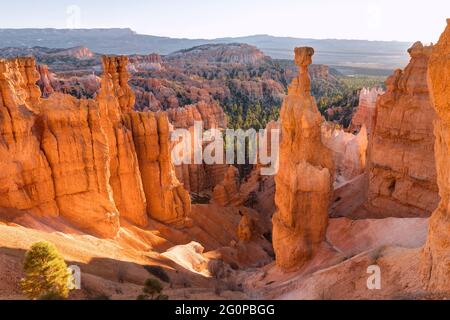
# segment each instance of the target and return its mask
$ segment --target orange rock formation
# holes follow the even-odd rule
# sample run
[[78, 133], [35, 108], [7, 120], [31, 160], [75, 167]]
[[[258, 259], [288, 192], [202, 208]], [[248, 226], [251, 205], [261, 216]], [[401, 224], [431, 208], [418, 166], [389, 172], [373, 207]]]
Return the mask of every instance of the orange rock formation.
[[373, 129], [376, 112], [376, 103], [379, 95], [381, 95], [385, 92], [379, 88], [373, 88], [369, 89], [367, 88], [363, 88], [360, 93], [359, 102], [356, 113], [352, 116], [351, 131], [359, 132], [364, 125], [368, 133], [371, 134]]
[[280, 168], [276, 178], [276, 190], [275, 201], [277, 210], [273, 218], [273, 243], [276, 255], [276, 261], [278, 266], [284, 269], [300, 268], [313, 256], [325, 237], [328, 220], [328, 211], [333, 182], [334, 168], [331, 152], [321, 142], [321, 125], [323, 121], [314, 99], [310, 93], [310, 80], [307, 67], [312, 63], [313, 48], [304, 47], [295, 49], [295, 62], [300, 68], [299, 76], [295, 78], [289, 89], [289, 93], [285, 100], [281, 111], [282, 139], [280, 149]]
[[126, 69], [127, 59], [123, 57], [103, 57], [104, 72], [101, 89], [96, 100], [79, 99], [59, 93], [52, 94], [48, 99], [40, 99], [41, 93], [35, 83], [39, 79], [34, 60], [29, 58], [0, 61], [0, 150], [1, 169], [0, 207], [28, 211], [40, 216], [61, 216], [84, 231], [103, 237], [114, 237], [119, 229], [121, 217], [141, 226], [146, 226], [149, 216], [165, 223], [178, 223], [184, 220], [190, 209], [189, 195], [176, 179], [170, 157], [169, 134], [169, 123], [166, 116], [159, 114], [133, 112], [134, 95], [127, 83], [128, 75]]
[[[227, 120], [222, 108], [216, 103], [206, 103], [202, 101], [196, 104], [187, 106], [182, 108], [170, 109], [166, 111], [170, 122], [176, 128], [182, 128], [189, 129], [193, 138], [194, 130], [194, 126], [195, 122], [201, 122], [204, 130], [208, 130], [212, 128], [223, 129], [227, 129]], [[211, 189], [223, 180], [228, 167], [226, 164], [216, 164], [210, 165], [200, 164], [183, 164], [175, 167], [175, 171], [178, 179], [188, 191], [195, 193], [200, 193], [205, 190]]]
[[427, 288], [432, 291], [450, 293], [450, 211], [449, 207], [450, 191], [450, 168], [449, 164], [450, 150], [450, 110], [449, 112], [450, 98], [450, 19], [447, 19], [447, 27], [437, 44], [433, 47], [428, 70], [428, 81], [432, 103], [437, 113], [437, 117], [434, 130], [436, 136], [435, 155], [437, 170], [437, 179], [441, 200], [439, 206], [432, 216], [430, 221], [428, 241], [424, 250], [424, 275]]
[[244, 201], [240, 195], [240, 190], [239, 173], [237, 168], [233, 166], [229, 166], [224, 177], [224, 180], [214, 188], [213, 193], [213, 201], [219, 205], [224, 207], [229, 206], [238, 206], [242, 205]]
[[436, 177], [435, 161], [433, 155], [434, 142], [433, 125], [435, 118], [435, 113], [431, 104], [427, 84], [427, 67], [432, 47], [425, 47], [418, 41], [409, 50], [411, 61], [404, 71], [398, 70], [386, 80], [387, 92], [378, 99], [376, 120], [370, 148], [370, 160], [369, 207], [379, 217], [395, 216], [400, 217], [429, 216], [436, 207], [439, 201]]
[[322, 126], [322, 141], [332, 152], [336, 169], [337, 180], [338, 184], [351, 180], [364, 173], [366, 168], [366, 158], [368, 143], [368, 134], [364, 125], [356, 136], [343, 130], [335, 128], [328, 124]]

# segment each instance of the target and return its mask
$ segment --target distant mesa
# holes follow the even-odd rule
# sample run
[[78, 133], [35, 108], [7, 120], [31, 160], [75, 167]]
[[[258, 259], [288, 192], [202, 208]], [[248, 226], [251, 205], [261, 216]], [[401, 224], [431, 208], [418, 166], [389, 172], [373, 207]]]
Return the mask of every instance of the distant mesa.
[[11, 58], [23, 56], [33, 56], [37, 58], [48, 57], [65, 57], [63, 56], [72, 57], [81, 60], [94, 58], [96, 54], [92, 52], [89, 48], [82, 46], [73, 47], [69, 48], [50, 48], [37, 46], [35, 47], [8, 47], [0, 49], [0, 56], [4, 58]]
[[245, 44], [233, 43], [231, 44], [208, 44], [194, 47], [189, 49], [178, 51], [167, 56], [167, 59], [171, 60], [184, 59], [194, 59], [198, 62], [221, 63], [232, 63], [253, 64], [265, 58], [265, 56], [263, 52], [254, 46]]
[[94, 52], [105, 54], [122, 54], [129, 55], [136, 54], [143, 55], [154, 53], [165, 55], [181, 50], [208, 44], [227, 44], [242, 43], [257, 47], [266, 55], [276, 59], [293, 59], [293, 49], [297, 46], [307, 46], [314, 47], [316, 51], [315, 58], [315, 63], [333, 66], [338, 66], [350, 74], [354, 73], [353, 68], [373, 70], [384, 70], [383, 75], [389, 75], [393, 69], [406, 67], [409, 58], [405, 51], [413, 44], [409, 42], [387, 41], [347, 40], [325, 39], [311, 39], [287, 37], [278, 37], [266, 35], [256, 35], [241, 37], [235, 37], [211, 39], [184, 39], [138, 34], [130, 29], [79, 29], [74, 30], [62, 29], [0, 29], [0, 42], [3, 47], [34, 47], [38, 46], [54, 48], [65, 47], [69, 43], [75, 46], [84, 46], [89, 48]]

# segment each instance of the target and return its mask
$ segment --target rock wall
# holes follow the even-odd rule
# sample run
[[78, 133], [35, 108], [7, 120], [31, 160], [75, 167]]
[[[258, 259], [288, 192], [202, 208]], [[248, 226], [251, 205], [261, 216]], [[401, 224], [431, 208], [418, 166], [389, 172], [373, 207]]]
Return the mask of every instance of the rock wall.
[[431, 51], [431, 47], [425, 47], [418, 41], [409, 50], [411, 60], [408, 66], [403, 70], [398, 70], [386, 80], [387, 92], [378, 99], [376, 119], [370, 148], [370, 176], [368, 200], [370, 210], [378, 217], [404, 217], [429, 216], [436, 207], [439, 200], [436, 178], [435, 160], [433, 156], [434, 141], [433, 128], [435, 113], [431, 104], [427, 83], [427, 67]]
[[207, 129], [216, 128], [223, 129], [227, 128], [227, 119], [225, 114], [220, 106], [216, 103], [208, 103], [201, 101], [193, 105], [189, 105], [182, 108], [168, 109], [167, 111], [168, 117], [170, 121], [175, 128], [189, 128], [193, 126], [196, 120], [202, 122], [204, 128]]
[[224, 177], [223, 181], [214, 188], [213, 193], [213, 202], [223, 207], [232, 206], [242, 206], [244, 201], [240, 194], [240, 185], [239, 172], [237, 168], [233, 166], [229, 166]]
[[321, 125], [323, 120], [317, 108], [315, 101], [310, 92], [310, 81], [308, 70], [314, 50], [308, 47], [295, 49], [296, 56], [295, 61], [300, 68], [300, 74], [292, 83], [281, 110], [281, 138], [279, 171], [276, 177], [276, 190], [275, 201], [277, 210], [273, 218], [273, 243], [276, 255], [277, 265], [283, 269], [288, 270], [301, 267], [312, 258], [325, 238], [328, 221], [328, 213], [334, 177], [334, 165], [330, 150], [325, 147], [321, 140]]
[[39, 72], [40, 77], [37, 84], [40, 88], [43, 97], [49, 97], [50, 95], [54, 93], [53, 83], [55, 79], [54, 78], [52, 74], [51, 74], [47, 65], [38, 65], [37, 68], [38, 74]]
[[[39, 216], [59, 216], [59, 210], [56, 204], [55, 191], [50, 165], [41, 147], [42, 125], [38, 126], [37, 117], [39, 110], [35, 107], [39, 99], [34, 96], [39, 92], [38, 86], [32, 87], [39, 77], [35, 69], [34, 59], [16, 59], [14, 60], [0, 60], [0, 207], [7, 208], [13, 208], [21, 210], [28, 210]], [[25, 68], [20, 68], [19, 64], [25, 65]]]
[[384, 94], [383, 90], [379, 88], [363, 88], [360, 93], [359, 102], [357, 109], [355, 113], [352, 118], [352, 122], [350, 127], [350, 131], [357, 133], [365, 126], [368, 133], [370, 134], [372, 133], [375, 120], [376, 110], [376, 106], [377, 100], [380, 95]]
[[166, 115], [149, 113], [142, 114], [131, 111], [134, 104], [134, 95], [128, 84], [127, 61], [125, 57], [103, 57], [104, 71], [101, 88], [96, 100], [77, 99], [69, 95], [54, 93], [46, 99], [40, 99], [41, 93], [36, 83], [39, 78], [34, 60], [29, 58], [0, 61], [0, 170], [0, 207], [28, 211], [39, 216], [60, 216], [84, 231], [103, 237], [114, 237], [120, 228], [120, 216], [139, 226], [146, 226], [149, 216], [165, 223], [181, 223], [190, 211], [190, 198], [176, 178], [170, 157], [169, 124]]
[[437, 181], [441, 198], [438, 208], [433, 214], [430, 222], [428, 240], [423, 253], [424, 276], [426, 285], [428, 289], [434, 292], [444, 292], [448, 294], [450, 290], [450, 212], [449, 208], [450, 194], [450, 167], [449, 163], [450, 151], [450, 111], [449, 107], [450, 103], [450, 19], [447, 19], [447, 27], [439, 41], [433, 48], [432, 54], [429, 62], [428, 77], [428, 81], [432, 103], [437, 113], [437, 117], [434, 130], [436, 136], [435, 155], [437, 170]]
[[[176, 128], [190, 129], [192, 137], [195, 122], [201, 122], [205, 131], [214, 128], [223, 130], [227, 128], [227, 118], [221, 107], [216, 103], [206, 103], [202, 101], [195, 104], [180, 108], [166, 110], [170, 123]], [[198, 193], [213, 188], [223, 180], [228, 167], [226, 164], [201, 165], [193, 164], [183, 164], [175, 167], [177, 177], [187, 190], [194, 193]]]
[[359, 133], [355, 135], [347, 132], [341, 129], [335, 128], [330, 124], [326, 124], [322, 126], [322, 141], [332, 152], [336, 170], [337, 185], [341, 184], [347, 181], [351, 180], [364, 173], [366, 169], [366, 161], [368, 142], [368, 137], [365, 125], [360, 129]]
[[134, 139], [130, 126], [124, 117], [130, 111], [130, 104], [134, 103], [134, 96], [127, 83], [128, 75], [122, 71], [126, 68], [127, 60], [122, 57], [102, 57], [103, 67], [105, 71], [101, 79], [101, 88], [98, 94], [97, 99], [100, 114], [101, 126], [107, 138], [108, 143], [109, 165], [110, 176], [109, 180], [113, 192], [115, 204], [123, 217], [127, 218], [135, 224], [142, 226], [147, 225], [146, 200], [146, 196], [143, 191], [143, 185], [140, 174], [140, 165], [138, 162]]
[[98, 94], [101, 84], [101, 79], [94, 74], [79, 75], [75, 73], [71, 74], [59, 74], [58, 76], [50, 71], [47, 65], [42, 64], [37, 66], [40, 77], [37, 83], [42, 93], [42, 97], [47, 98], [55, 92], [57, 92], [69, 94], [77, 98], [94, 98]]
[[181, 183], [177, 180], [171, 158], [170, 133], [170, 125], [166, 115], [163, 113], [153, 113], [149, 112], [139, 113], [134, 112], [129, 114], [129, 123], [133, 133], [133, 138], [139, 163], [145, 195], [147, 199], [147, 210], [151, 215], [151, 217], [159, 221], [178, 225], [183, 223], [187, 213], [190, 212], [190, 198], [188, 193], [183, 187]]

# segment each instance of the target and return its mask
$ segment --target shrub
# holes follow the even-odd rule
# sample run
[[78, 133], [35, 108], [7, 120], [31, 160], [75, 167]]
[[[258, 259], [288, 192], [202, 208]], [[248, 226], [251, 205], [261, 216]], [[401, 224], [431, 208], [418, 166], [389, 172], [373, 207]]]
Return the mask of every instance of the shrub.
[[38, 300], [63, 300], [64, 298], [59, 294], [55, 292], [49, 292], [39, 297]]
[[143, 292], [146, 294], [150, 295], [153, 300], [154, 295], [159, 294], [161, 293], [163, 289], [162, 285], [158, 280], [154, 279], [147, 279], [144, 284], [144, 287]]
[[46, 242], [39, 242], [34, 244], [26, 254], [23, 266], [25, 276], [20, 283], [23, 293], [28, 297], [32, 299], [64, 299], [68, 298], [69, 292], [69, 282], [71, 275], [64, 260], [60, 255], [56, 248], [53, 244]]
[[158, 280], [154, 279], [147, 279], [144, 284], [143, 293], [137, 297], [137, 300], [167, 300], [170, 298], [166, 295], [160, 293], [164, 290], [162, 285]]

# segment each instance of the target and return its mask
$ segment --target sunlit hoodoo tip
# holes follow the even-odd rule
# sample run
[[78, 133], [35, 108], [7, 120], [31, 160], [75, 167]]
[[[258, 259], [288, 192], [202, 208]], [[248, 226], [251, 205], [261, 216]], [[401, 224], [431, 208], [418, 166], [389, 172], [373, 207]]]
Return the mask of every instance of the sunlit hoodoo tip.
[[306, 67], [312, 64], [312, 56], [314, 55], [315, 51], [312, 47], [299, 47], [295, 48], [295, 62], [297, 66], [302, 67], [306, 66]]
[[297, 78], [295, 78], [289, 88], [289, 94], [292, 95], [310, 96], [311, 86], [311, 82], [308, 70], [308, 66], [312, 64], [312, 57], [315, 52], [313, 48], [309, 47], [296, 47], [295, 50], [295, 63], [299, 68], [299, 74]]

